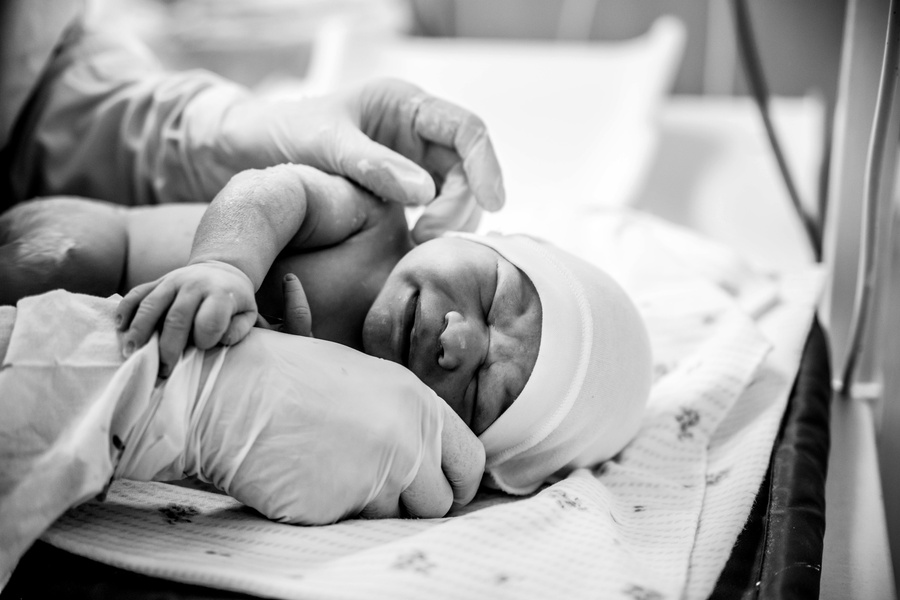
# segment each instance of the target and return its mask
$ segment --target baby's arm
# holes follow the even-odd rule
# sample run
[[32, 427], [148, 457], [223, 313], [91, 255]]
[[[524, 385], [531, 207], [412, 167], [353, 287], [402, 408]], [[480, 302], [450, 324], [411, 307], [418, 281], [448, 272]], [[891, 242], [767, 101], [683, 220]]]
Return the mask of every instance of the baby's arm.
[[249, 170], [236, 175], [210, 205], [196, 232], [189, 264], [216, 261], [229, 264], [241, 270], [252, 282], [254, 291], [258, 290], [275, 259], [286, 248], [297, 250], [319, 248], [342, 242], [361, 230], [366, 223], [371, 196], [344, 178], [326, 174], [311, 167], [286, 164], [262, 170]]
[[[147, 342], [159, 323], [163, 323], [160, 343], [161, 373], [165, 375], [178, 358], [192, 336], [195, 346], [205, 349], [220, 343], [234, 344], [244, 337], [258, 318], [255, 295], [276, 258], [284, 249], [310, 249], [340, 243], [361, 230], [367, 223], [372, 197], [344, 179], [305, 166], [282, 165], [268, 169], [246, 171], [234, 177], [212, 202], [203, 217], [195, 235], [188, 265], [132, 290], [120, 304], [121, 328], [127, 329], [124, 338], [126, 354]], [[299, 280], [289, 275], [285, 283], [286, 318], [292, 309], [302, 323], [293, 333], [309, 333], [309, 313]]]

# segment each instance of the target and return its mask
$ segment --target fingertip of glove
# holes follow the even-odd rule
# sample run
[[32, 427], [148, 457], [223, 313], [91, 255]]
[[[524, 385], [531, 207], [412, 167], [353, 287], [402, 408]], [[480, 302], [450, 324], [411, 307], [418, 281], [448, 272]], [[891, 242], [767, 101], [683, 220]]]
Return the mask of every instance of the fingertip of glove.
[[411, 237], [414, 243], [418, 245], [440, 236], [443, 230], [437, 227], [427, 224], [420, 227], [421, 219], [420, 220], [413, 229], [411, 233]]
[[434, 181], [426, 171], [417, 165], [408, 161], [386, 161], [380, 168], [364, 171], [363, 179], [369, 179], [367, 186], [387, 200], [399, 202], [406, 205], [419, 206], [428, 204], [434, 199], [436, 191]]
[[484, 183], [477, 191], [476, 195], [484, 209], [493, 212], [497, 212], [504, 206], [506, 198], [504, 185], [501, 178], [497, 177], [493, 181]]

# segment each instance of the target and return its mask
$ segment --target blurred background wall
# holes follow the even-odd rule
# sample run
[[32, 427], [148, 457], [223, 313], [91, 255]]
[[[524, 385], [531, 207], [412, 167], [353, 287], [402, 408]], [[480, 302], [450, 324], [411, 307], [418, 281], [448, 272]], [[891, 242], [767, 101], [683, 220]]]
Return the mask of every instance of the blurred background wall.
[[[284, 75], [302, 77], [309, 62], [310, 47], [317, 28], [334, 17], [352, 20], [359, 28], [405, 31], [416, 35], [507, 39], [622, 40], [645, 32], [656, 18], [664, 14], [674, 14], [686, 24], [688, 36], [683, 63], [673, 90], [680, 94], [743, 94], [746, 88], [737, 60], [730, 3], [726, 0], [97, 0], [101, 17], [138, 32], [163, 60], [174, 67], [203, 66], [252, 86], [270, 77]], [[833, 107], [846, 0], [754, 0], [748, 2], [763, 60], [774, 95], [820, 94]]]
[[[604, 40], [620, 40], [640, 34], [661, 14], [674, 14], [686, 24], [688, 33], [683, 64], [675, 85], [675, 92], [685, 94], [742, 94], [747, 90], [737, 61], [730, 4], [727, 0], [412, 0], [413, 17], [417, 33], [432, 36]], [[846, 0], [754, 0], [748, 3], [766, 70], [773, 93], [783, 95], [821, 94], [830, 101], [834, 99]]]

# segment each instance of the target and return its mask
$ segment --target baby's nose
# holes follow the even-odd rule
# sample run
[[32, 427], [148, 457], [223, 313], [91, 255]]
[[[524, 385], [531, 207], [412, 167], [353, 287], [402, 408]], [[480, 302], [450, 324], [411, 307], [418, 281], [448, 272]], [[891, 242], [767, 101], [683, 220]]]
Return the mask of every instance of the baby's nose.
[[456, 311], [450, 311], [445, 316], [445, 326], [440, 335], [440, 341], [442, 348], [438, 361], [439, 365], [446, 370], [454, 370], [476, 359], [484, 352], [483, 336], [477, 325], [472, 323]]

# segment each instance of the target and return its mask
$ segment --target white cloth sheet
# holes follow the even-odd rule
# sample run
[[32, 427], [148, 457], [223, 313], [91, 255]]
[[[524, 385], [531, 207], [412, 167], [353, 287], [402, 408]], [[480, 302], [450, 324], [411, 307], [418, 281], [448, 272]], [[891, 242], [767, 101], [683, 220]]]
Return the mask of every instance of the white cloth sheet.
[[42, 538], [51, 544], [109, 564], [176, 580], [282, 598], [584, 598], [704, 598], [710, 593], [748, 514], [763, 477], [821, 287], [819, 273], [813, 269], [779, 279], [752, 271], [728, 250], [648, 216], [619, 211], [607, 213], [589, 212], [550, 222], [542, 215], [520, 215], [524, 221], [541, 219], [544, 235], [605, 267], [630, 290], [648, 323], [654, 350], [655, 378], [649, 407], [637, 438], [614, 460], [592, 470], [583, 469], [523, 500], [485, 491], [470, 506], [449, 518], [430, 520], [356, 520], [325, 527], [297, 527], [270, 522], [224, 495], [158, 483], [116, 482], [105, 502], [92, 501], [68, 512]]

